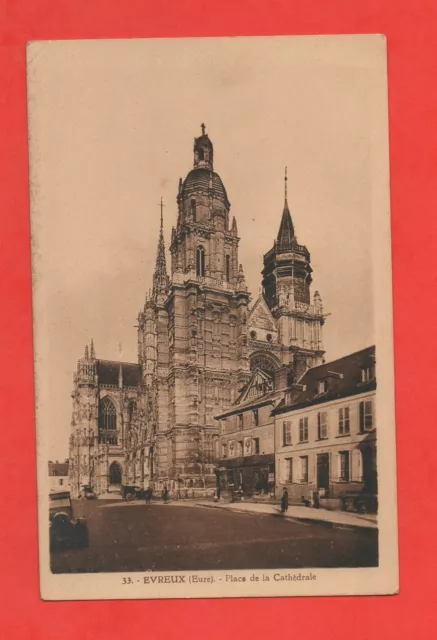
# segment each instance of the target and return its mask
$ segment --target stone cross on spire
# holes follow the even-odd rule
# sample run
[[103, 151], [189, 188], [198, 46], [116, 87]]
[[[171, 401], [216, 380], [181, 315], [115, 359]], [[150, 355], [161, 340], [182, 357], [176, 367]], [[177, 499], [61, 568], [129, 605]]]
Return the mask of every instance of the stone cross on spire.
[[202, 135], [205, 135], [205, 131], [206, 127], [204, 123], [202, 123], [201, 126], [202, 131]]

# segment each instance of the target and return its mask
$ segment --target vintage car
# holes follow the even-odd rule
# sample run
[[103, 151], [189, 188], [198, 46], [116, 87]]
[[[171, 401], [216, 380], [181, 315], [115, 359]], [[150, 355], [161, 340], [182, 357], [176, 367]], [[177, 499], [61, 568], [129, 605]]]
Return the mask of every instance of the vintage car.
[[122, 498], [127, 501], [131, 501], [137, 499], [143, 499], [145, 492], [139, 486], [135, 485], [123, 485], [121, 491]]
[[378, 503], [377, 496], [373, 494], [350, 493], [345, 495], [341, 496], [340, 502], [341, 510], [346, 511], [351, 511], [359, 513], [367, 513], [376, 514], [378, 510]]
[[89, 538], [88, 527], [85, 518], [74, 518], [70, 492], [68, 491], [52, 491], [49, 495], [49, 517], [50, 549], [52, 550], [64, 548], [87, 547], [89, 543]]
[[91, 486], [92, 485], [83, 485], [81, 493], [82, 497], [89, 500], [92, 499], [96, 499], [97, 495], [93, 490]]

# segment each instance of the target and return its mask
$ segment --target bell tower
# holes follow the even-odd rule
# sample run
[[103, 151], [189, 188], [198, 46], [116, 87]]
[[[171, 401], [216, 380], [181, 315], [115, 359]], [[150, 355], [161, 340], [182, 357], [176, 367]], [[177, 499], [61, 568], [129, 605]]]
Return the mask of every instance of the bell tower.
[[217, 456], [218, 423], [213, 417], [231, 405], [233, 390], [249, 376], [249, 362], [244, 333], [249, 297], [242, 268], [238, 261], [238, 238], [236, 221], [228, 221], [231, 207], [225, 187], [220, 177], [214, 170], [214, 147], [202, 123], [200, 136], [194, 139], [193, 166], [184, 180], [180, 179], [177, 196], [178, 218], [171, 237], [171, 281], [165, 307], [168, 317], [169, 368], [168, 373], [168, 422], [159, 450], [163, 452], [158, 464], [159, 474], [163, 482], [170, 481], [186, 487], [206, 487], [215, 485], [214, 467]]
[[298, 243], [288, 203], [287, 182], [287, 169], [285, 169], [284, 186], [284, 205], [279, 230], [271, 250], [264, 255], [264, 262], [262, 286], [265, 300], [278, 326], [279, 338], [282, 348], [282, 364], [293, 364], [295, 378], [299, 378], [306, 369], [323, 363], [323, 352], [322, 329], [325, 319], [320, 294], [316, 291], [311, 301], [312, 272], [310, 254], [307, 247]]

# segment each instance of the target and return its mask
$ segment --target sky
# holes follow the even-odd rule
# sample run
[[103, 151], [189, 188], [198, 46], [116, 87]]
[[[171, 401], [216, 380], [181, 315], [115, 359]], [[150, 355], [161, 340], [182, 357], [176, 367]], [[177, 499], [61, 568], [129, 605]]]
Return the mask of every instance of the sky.
[[324, 336], [327, 361], [374, 344], [372, 248], [377, 227], [372, 194], [385, 115], [385, 51], [378, 36], [338, 37], [245, 38], [61, 42], [34, 43], [28, 50], [28, 86], [32, 240], [34, 283], [34, 321], [38, 417], [50, 460], [67, 458], [72, 404], [73, 372], [86, 344], [93, 338], [98, 358], [136, 362], [136, 317], [151, 286], [159, 231], [160, 197], [164, 202], [164, 228], [167, 248], [177, 213], [176, 199], [179, 177], [184, 178], [192, 167], [193, 137], [200, 135], [202, 121], [214, 145], [214, 168], [224, 182], [241, 237], [239, 255], [254, 301], [260, 287], [263, 254], [270, 249], [279, 227], [284, 199], [284, 168], [288, 166], [288, 200], [298, 240], [310, 250], [313, 273], [312, 291], [319, 290], [327, 313]]

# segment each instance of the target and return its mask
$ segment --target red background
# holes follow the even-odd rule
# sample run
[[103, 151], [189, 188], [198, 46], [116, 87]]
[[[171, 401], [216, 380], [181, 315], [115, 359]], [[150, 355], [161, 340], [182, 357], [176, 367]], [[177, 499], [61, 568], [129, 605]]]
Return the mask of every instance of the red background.
[[[57, 639], [126, 637], [179, 638], [203, 635], [213, 639], [226, 635], [244, 638], [265, 637], [346, 638], [429, 638], [435, 634], [437, 606], [434, 606], [436, 555], [434, 535], [436, 474], [430, 464], [437, 444], [434, 414], [436, 335], [435, 329], [437, 264], [436, 260], [437, 156], [437, 3], [433, 0], [300, 0], [155, 0], [111, 1], [105, 0], [0, 0], [0, 385], [1, 444], [0, 449], [0, 625], [2, 638]], [[26, 105], [25, 45], [31, 39], [55, 39], [312, 34], [381, 33], [387, 35], [388, 49], [391, 183], [394, 284], [395, 339], [401, 594], [389, 597], [296, 599], [47, 603], [40, 601], [38, 580], [35, 443], [34, 426], [28, 169]]]

